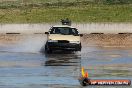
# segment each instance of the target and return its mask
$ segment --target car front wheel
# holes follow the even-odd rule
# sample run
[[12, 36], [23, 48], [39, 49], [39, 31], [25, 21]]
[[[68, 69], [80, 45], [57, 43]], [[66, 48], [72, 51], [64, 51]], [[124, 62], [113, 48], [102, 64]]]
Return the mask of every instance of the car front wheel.
[[53, 51], [49, 48], [47, 42], [45, 46], [45, 51], [46, 53], [51, 54], [52, 52]]

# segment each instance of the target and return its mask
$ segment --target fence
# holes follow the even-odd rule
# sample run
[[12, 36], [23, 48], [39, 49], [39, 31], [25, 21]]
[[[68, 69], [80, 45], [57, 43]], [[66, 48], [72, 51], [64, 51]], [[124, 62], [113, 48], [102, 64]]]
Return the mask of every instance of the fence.
[[[73, 23], [72, 26], [76, 27], [79, 31], [80, 33], [91, 34], [96, 34], [100, 33], [109, 34], [107, 33], [112, 34], [117, 34], [128, 33], [132, 33], [132, 27], [131, 23], [89, 23], [85, 24], [81, 23], [83, 24], [77, 23]], [[1, 24], [0, 27], [0, 33], [3, 34], [13, 34], [11, 33], [18, 34], [43, 34], [47, 31], [48, 31], [51, 26], [56, 25], [58, 24], [50, 24], [46, 23], [48, 24]]]

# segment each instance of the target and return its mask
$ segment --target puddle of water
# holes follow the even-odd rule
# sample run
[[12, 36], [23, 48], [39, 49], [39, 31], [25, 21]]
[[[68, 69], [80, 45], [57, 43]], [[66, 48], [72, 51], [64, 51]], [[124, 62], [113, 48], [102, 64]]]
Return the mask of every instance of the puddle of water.
[[132, 64], [132, 58], [130, 54], [131, 54], [132, 50], [132, 35], [116, 35], [112, 34], [104, 35], [95, 35], [89, 34], [91, 35], [86, 35], [82, 38], [83, 46], [83, 50], [81, 54], [81, 65], [85, 65], [83, 66], [89, 71], [89, 75], [94, 78], [94, 77], [101, 78], [126, 78], [130, 79], [132, 75], [132, 67], [131, 62]]
[[[84, 35], [82, 38], [82, 51], [80, 52], [58, 52], [48, 55], [44, 53], [40, 52], [41, 48], [42, 48], [46, 41], [47, 36], [43, 34], [40, 34], [36, 35], [0, 35], [0, 87], [5, 88], [37, 88], [59, 88], [57, 87], [64, 88], [81, 88], [81, 87], [78, 81], [78, 78], [80, 74], [80, 70], [81, 66], [84, 66], [85, 68], [89, 73], [90, 78], [105, 79], [132, 79], [132, 57], [131, 55], [132, 51], [131, 47], [132, 43], [132, 35]], [[107, 88], [102, 86], [100, 87], [96, 86], [94, 87], [87, 87], [90, 88]], [[120, 87], [106, 87], [109, 88], [122, 88]], [[127, 86], [129, 87], [124, 87], [127, 88], [132, 88], [131, 87]]]

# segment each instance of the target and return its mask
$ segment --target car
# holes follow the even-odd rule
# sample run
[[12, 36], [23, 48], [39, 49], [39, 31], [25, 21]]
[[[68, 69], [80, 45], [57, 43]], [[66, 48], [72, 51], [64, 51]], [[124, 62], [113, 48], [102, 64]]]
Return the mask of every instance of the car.
[[81, 34], [79, 34], [78, 29], [77, 29], [74, 27], [73, 27], [66, 25], [57, 25], [59, 26], [55, 25], [57, 26], [52, 26], [47, 33], [46, 31], [45, 34], [47, 34], [47, 41], [45, 45], [45, 52], [48, 53], [52, 53], [54, 51], [58, 50], [73, 51], [81, 51], [82, 45], [81, 47], [81, 43], [80, 36], [84, 36]]

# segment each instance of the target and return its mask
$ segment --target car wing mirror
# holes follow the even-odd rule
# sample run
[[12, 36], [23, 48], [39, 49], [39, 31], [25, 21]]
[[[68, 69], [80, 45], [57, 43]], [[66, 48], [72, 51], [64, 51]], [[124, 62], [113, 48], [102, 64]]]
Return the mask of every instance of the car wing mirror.
[[45, 34], [49, 34], [49, 32], [45, 32]]
[[79, 34], [81, 38], [83, 35], [83, 34]]

